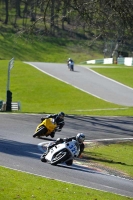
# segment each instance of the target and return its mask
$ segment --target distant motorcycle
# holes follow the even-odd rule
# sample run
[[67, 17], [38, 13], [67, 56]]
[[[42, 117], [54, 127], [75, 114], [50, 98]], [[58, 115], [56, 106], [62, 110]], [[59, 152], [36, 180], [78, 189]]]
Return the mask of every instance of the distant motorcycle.
[[71, 70], [69, 71], [74, 71], [74, 62], [70, 61], [68, 63], [68, 68]]
[[59, 128], [57, 124], [56, 124], [54, 119], [52, 118], [47, 118], [43, 120], [37, 127], [34, 134], [33, 133], [33, 137], [35, 137], [39, 136], [37, 137], [44, 136], [48, 137], [51, 133], [51, 132], [56, 131], [54, 132], [58, 131], [58, 127]]
[[78, 142], [75, 140], [74, 140], [67, 142], [67, 141], [60, 144], [55, 144], [55, 146], [51, 148], [47, 154], [45, 155], [44, 153], [41, 157], [41, 161], [43, 162], [47, 162], [51, 164], [51, 165], [55, 165], [63, 163], [67, 163], [65, 164], [69, 165], [69, 161], [75, 159], [73, 158], [78, 157], [80, 150], [80, 148]]

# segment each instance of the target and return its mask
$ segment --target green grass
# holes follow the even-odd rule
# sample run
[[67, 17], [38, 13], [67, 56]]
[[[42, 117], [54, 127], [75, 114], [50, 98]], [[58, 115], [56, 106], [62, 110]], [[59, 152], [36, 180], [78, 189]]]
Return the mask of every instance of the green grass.
[[130, 66], [132, 67], [117, 65], [119, 66], [115, 66], [115, 68], [110, 68], [109, 66], [105, 68], [93, 68], [93, 70], [103, 75], [105, 75], [105, 76], [115, 80], [128, 86], [133, 88], [133, 66]]
[[99, 143], [93, 144], [90, 148], [88, 144], [85, 149], [84, 156], [87, 156], [92, 162], [102, 164], [100, 165], [106, 166], [113, 169], [120, 171], [131, 177], [133, 177], [133, 155], [132, 157], [133, 149], [133, 142], [120, 142], [116, 144], [105, 144], [107, 145], [101, 144], [97, 144]]
[[24, 61], [32, 61], [49, 62], [66, 63], [67, 59], [70, 57], [74, 59], [75, 63], [80, 63], [80, 62], [95, 58], [98, 58], [102, 56], [102, 49], [99, 53], [95, 50], [98, 48], [99, 44], [100, 43], [98, 43], [92, 47], [88, 47], [87, 42], [88, 41], [80, 40], [70, 40], [61, 38], [47, 37], [41, 36], [43, 37], [29, 36], [31, 35], [24, 36], [21, 34], [15, 34], [17, 35], [9, 34], [2, 34], [4, 35], [0, 35], [0, 60], [10, 60], [13, 56], [15, 60]]
[[[116, 200], [124, 200], [133, 199], [133, 198], [126, 197], [114, 194], [108, 192], [104, 192], [87, 188], [78, 186], [71, 184], [65, 183], [51, 179], [48, 179], [41, 177], [13, 170], [0, 167], [1, 178], [0, 181], [0, 199], [3, 200], [19, 199], [24, 200], [28, 200], [32, 199], [37, 200], [45, 200], [43, 199], [52, 200], [71, 200], [75, 199], [76, 200], [80, 199], [85, 200], [107, 200], [111, 199]], [[4, 181], [7, 180], [9, 181]]]

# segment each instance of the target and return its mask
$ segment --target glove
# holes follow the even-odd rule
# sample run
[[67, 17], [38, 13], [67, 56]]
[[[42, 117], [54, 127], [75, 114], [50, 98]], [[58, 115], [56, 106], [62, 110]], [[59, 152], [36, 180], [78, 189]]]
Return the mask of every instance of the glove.
[[57, 138], [56, 143], [60, 143], [64, 142], [62, 138]]
[[69, 141], [68, 138], [64, 138], [64, 140], [63, 138], [64, 142], [68, 142]]
[[61, 140], [61, 138], [57, 138], [56, 140], [57, 142]]
[[41, 120], [42, 121], [43, 121], [47, 118], [42, 117]]

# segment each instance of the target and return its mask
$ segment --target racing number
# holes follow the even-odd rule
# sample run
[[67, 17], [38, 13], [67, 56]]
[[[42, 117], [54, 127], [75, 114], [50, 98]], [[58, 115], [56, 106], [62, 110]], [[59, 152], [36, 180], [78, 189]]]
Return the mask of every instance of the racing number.
[[69, 147], [73, 153], [76, 153], [76, 149], [75, 145], [70, 145]]

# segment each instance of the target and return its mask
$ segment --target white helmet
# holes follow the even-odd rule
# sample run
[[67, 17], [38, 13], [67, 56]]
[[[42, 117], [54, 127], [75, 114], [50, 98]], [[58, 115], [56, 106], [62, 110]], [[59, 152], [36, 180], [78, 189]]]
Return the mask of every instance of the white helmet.
[[80, 144], [84, 142], [85, 138], [85, 135], [82, 133], [78, 133], [76, 137], [76, 139]]

